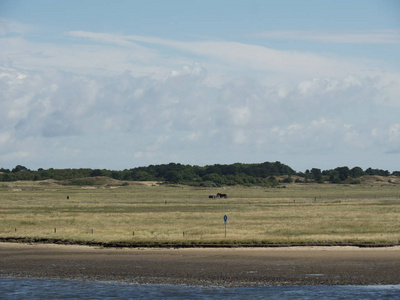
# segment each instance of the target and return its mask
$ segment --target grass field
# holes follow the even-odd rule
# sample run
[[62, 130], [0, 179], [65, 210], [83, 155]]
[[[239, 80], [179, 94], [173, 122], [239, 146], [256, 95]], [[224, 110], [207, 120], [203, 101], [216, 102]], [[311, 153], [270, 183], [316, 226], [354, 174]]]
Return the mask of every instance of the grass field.
[[[339, 242], [398, 243], [400, 239], [400, 185], [377, 181], [360, 185], [306, 184], [289, 184], [284, 188], [239, 187], [211, 188], [198, 188], [185, 186], [132, 183], [128, 186], [119, 185], [115, 182], [86, 186], [64, 186], [51, 181], [43, 182], [16, 182], [0, 184], [0, 237], [27, 237], [106, 242], [139, 242], [148, 243], [161, 242], [184, 243], [287, 243], [328, 242], [333, 244]], [[207, 195], [220, 192], [228, 194], [228, 199], [209, 199]], [[228, 217], [225, 237], [224, 214]]]

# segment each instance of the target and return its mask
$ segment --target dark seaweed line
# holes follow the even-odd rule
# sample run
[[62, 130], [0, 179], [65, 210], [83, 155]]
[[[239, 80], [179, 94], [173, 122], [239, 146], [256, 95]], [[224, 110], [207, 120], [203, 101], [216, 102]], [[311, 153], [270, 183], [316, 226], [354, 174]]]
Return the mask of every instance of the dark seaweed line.
[[105, 242], [87, 241], [63, 239], [47, 238], [23, 237], [0, 237], [0, 242], [17, 243], [40, 244], [76, 245], [89, 246], [95, 246], [109, 248], [241, 248], [257, 247], [260, 248], [284, 247], [305, 246], [347, 246], [376, 248], [377, 247], [390, 247], [399, 246], [400, 242], [396, 243], [382, 243], [360, 242], [361, 241], [353, 242], [352, 241], [346, 242], [304, 242], [282, 243], [259, 242], [247, 243], [236, 242], [230, 243], [223, 243], [217, 242], [213, 243], [189, 242], [173, 243], [175, 242]]

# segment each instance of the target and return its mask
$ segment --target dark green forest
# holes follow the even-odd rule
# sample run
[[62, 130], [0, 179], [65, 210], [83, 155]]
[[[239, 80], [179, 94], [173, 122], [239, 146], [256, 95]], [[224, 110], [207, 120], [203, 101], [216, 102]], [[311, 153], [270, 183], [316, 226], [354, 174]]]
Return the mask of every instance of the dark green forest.
[[115, 170], [80, 168], [82, 169], [45, 169], [31, 170], [19, 164], [11, 170], [0, 167], [0, 181], [7, 182], [11, 181], [26, 180], [36, 181], [49, 179], [60, 180], [65, 180], [81, 178], [104, 176], [118, 180], [131, 181], [160, 181], [168, 183], [193, 185], [198, 186], [210, 187], [226, 185], [256, 185], [270, 187], [275, 187], [282, 183], [290, 183], [294, 182], [313, 183], [311, 182], [323, 183], [328, 182], [336, 184], [346, 183], [359, 184], [358, 178], [365, 175], [394, 176], [400, 176], [400, 171], [391, 172], [385, 170], [369, 168], [365, 170], [357, 166], [351, 169], [346, 166], [328, 170], [322, 170], [317, 168], [313, 168], [304, 172], [296, 172], [290, 167], [279, 162], [265, 162], [252, 164], [237, 163], [226, 165], [217, 164], [205, 166], [195, 166], [173, 163], [132, 168], [119, 171]]

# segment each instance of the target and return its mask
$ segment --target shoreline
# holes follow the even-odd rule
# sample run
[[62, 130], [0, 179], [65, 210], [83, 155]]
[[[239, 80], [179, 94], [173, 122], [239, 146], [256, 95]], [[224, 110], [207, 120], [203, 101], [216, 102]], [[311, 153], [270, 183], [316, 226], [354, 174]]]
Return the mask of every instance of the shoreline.
[[177, 249], [167, 248], [108, 248], [88, 246], [44, 244], [0, 243], [0, 277], [54, 278], [99, 281], [113, 281], [143, 284], [164, 284], [232, 287], [237, 286], [315, 285], [400, 285], [400, 246], [384, 248], [362, 248], [351, 246], [309, 246], [260, 248], [256, 247], [242, 248], [181, 248]]

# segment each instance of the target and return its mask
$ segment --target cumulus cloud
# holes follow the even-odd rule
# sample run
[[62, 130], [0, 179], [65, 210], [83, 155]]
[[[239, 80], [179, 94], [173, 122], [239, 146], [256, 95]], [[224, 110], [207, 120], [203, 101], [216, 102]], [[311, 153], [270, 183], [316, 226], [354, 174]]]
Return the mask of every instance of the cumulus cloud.
[[[23, 153], [24, 147], [34, 139], [38, 141], [68, 139], [66, 144], [58, 142], [54, 144], [62, 152], [66, 151], [65, 147], [70, 148], [69, 155], [81, 155], [89, 145], [81, 146], [82, 140], [98, 139], [107, 144], [106, 148], [113, 148], [106, 140], [113, 136], [111, 142], [123, 145], [125, 155], [134, 159], [146, 159], [150, 161], [164, 157], [171, 157], [187, 150], [195, 152], [210, 145], [218, 145], [216, 152], [238, 145], [244, 145], [250, 149], [273, 149], [282, 153], [331, 151], [341, 147], [359, 150], [382, 143], [379, 147], [386, 147], [388, 151], [398, 144], [400, 129], [388, 101], [385, 106], [375, 101], [374, 94], [382, 94], [378, 84], [371, 84], [375, 79], [353, 75], [340, 80], [326, 78], [305, 80], [287, 86], [284, 95], [280, 91], [281, 86], [271, 87], [259, 81], [245, 79], [232, 81], [221, 89], [204, 85], [207, 72], [198, 63], [171, 71], [169, 76], [161, 79], [147, 77], [137, 78], [125, 72], [117, 76], [94, 78], [57, 72], [52, 74], [25, 71], [22, 76], [18, 71], [4, 69], [0, 81], [2, 87], [2, 116], [0, 124], [3, 131], [0, 139], [1, 145], [12, 144], [8, 151], [3, 149], [2, 156], [6, 157], [19, 147], [19, 153]], [[369, 111], [374, 111], [374, 118], [382, 122], [374, 124], [369, 122], [370, 114], [362, 115]], [[389, 142], [384, 142], [384, 130]]]
[[[83, 139], [120, 134], [123, 139], [133, 139], [133, 143], [128, 145], [135, 159], [144, 158], [151, 161], [167, 153], [179, 153], [179, 148], [195, 150], [199, 145], [218, 145], [219, 141], [223, 141], [225, 150], [236, 144], [245, 144], [249, 147], [261, 147], [274, 148], [282, 152], [309, 151], [307, 152], [330, 151], [340, 147], [362, 148], [369, 145], [371, 138], [380, 140], [381, 136], [365, 135], [364, 122], [354, 118], [354, 108], [357, 108], [357, 100], [349, 98], [342, 100], [347, 91], [340, 86], [341, 94], [337, 91], [324, 92], [328, 100], [322, 98], [320, 92], [309, 93], [306, 100], [316, 106], [311, 110], [309, 105], [299, 106], [297, 101], [303, 99], [303, 94], [297, 90], [295, 85], [285, 98], [268, 97], [267, 88], [259, 87], [257, 96], [252, 89], [248, 89], [247, 99], [252, 98], [256, 104], [252, 106], [252, 102], [244, 98], [242, 105], [230, 108], [221, 106], [224, 101], [219, 90], [202, 86], [201, 81], [182, 71], [183, 77], [178, 80], [176, 74], [165, 80], [137, 79], [124, 74], [107, 83], [97, 79], [94, 84], [83, 80], [81, 86], [77, 85], [78, 80], [64, 80], [64, 84], [56, 81], [57, 88], [45, 90], [39, 95], [32, 93], [29, 99], [22, 102], [26, 105], [26, 112], [10, 119], [15, 125], [10, 128], [19, 142], [27, 141], [29, 136], [44, 139], [66, 137], [76, 137], [79, 141]], [[378, 109], [373, 100], [365, 101], [364, 105], [374, 107], [379, 118], [385, 118], [385, 110]], [[224, 93], [232, 95], [237, 91], [232, 83]], [[183, 81], [192, 87], [184, 92], [179, 84]], [[335, 111], [350, 110], [348, 115], [335, 116]], [[395, 141], [397, 127], [393, 126], [391, 130], [392, 142]], [[76, 92], [63, 95], [65, 91], [73, 88]], [[119, 89], [117, 82], [124, 82], [124, 89]], [[313, 115], [325, 115], [324, 118], [313, 118]], [[140, 98], [135, 92], [141, 86]], [[240, 104], [240, 96], [232, 102]], [[246, 94], [244, 85], [241, 94]], [[331, 102], [338, 96], [336, 104]], [[341, 109], [347, 102], [351, 104]], [[338, 110], [330, 110], [338, 105]], [[30, 80], [28, 75], [24, 81]], [[116, 103], [109, 99], [117, 99]]]

